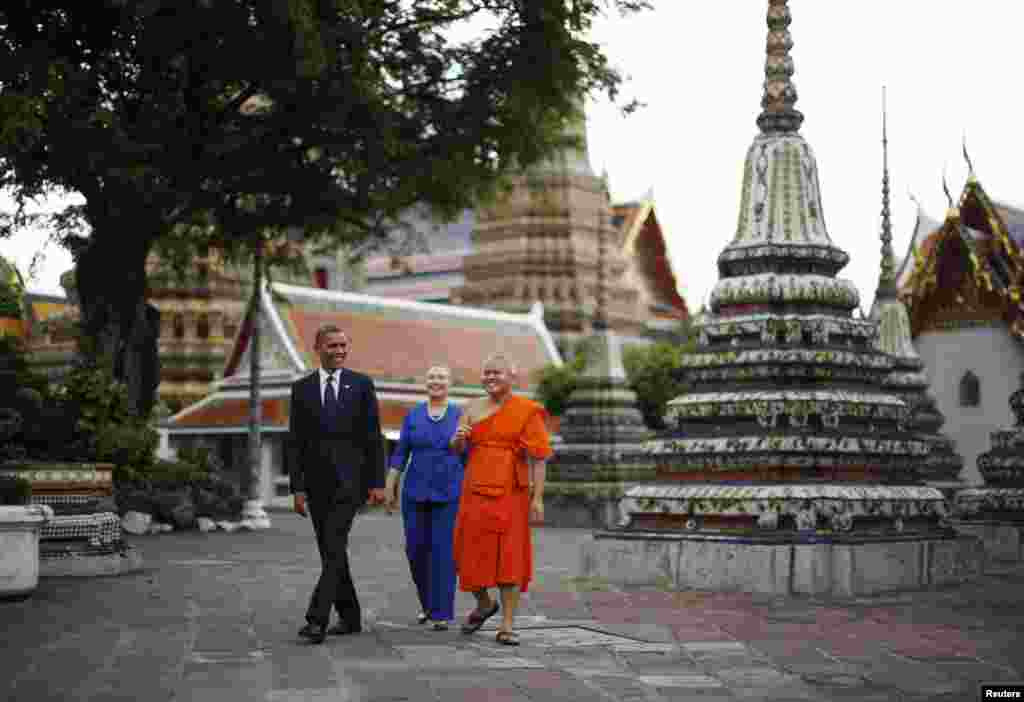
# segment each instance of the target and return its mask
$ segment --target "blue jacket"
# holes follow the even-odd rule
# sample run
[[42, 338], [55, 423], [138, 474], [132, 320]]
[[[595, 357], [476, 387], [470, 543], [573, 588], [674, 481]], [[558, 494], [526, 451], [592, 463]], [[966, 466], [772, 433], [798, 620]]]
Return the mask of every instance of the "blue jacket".
[[391, 467], [400, 471], [407, 470], [403, 487], [404, 497], [413, 501], [449, 502], [460, 498], [465, 458], [452, 452], [448, 445], [457, 428], [462, 409], [450, 401], [445, 416], [438, 422], [429, 417], [426, 401], [416, 405], [404, 418], [400, 433], [399, 443], [392, 456]]

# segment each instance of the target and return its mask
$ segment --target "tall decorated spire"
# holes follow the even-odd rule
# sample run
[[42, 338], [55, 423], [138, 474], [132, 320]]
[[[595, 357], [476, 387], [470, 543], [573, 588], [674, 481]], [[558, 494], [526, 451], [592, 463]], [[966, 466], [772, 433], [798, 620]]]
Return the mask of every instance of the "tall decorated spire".
[[793, 44], [788, 28], [792, 20], [787, 0], [770, 0], [767, 15], [768, 32], [766, 45], [767, 55], [765, 70], [764, 92], [761, 103], [763, 110], [757, 119], [757, 124], [763, 133], [794, 132], [798, 131], [804, 119], [803, 114], [794, 108], [798, 98], [796, 88], [792, 81], [794, 65], [790, 52]]
[[882, 253], [881, 264], [881, 270], [878, 288], [876, 293], [877, 297], [895, 297], [897, 293], [895, 275], [895, 264], [892, 243], [892, 235], [890, 213], [890, 193], [889, 184], [887, 126], [887, 115], [885, 89], [883, 86], [882, 97], [883, 118], [882, 129], [883, 161], [881, 228]]

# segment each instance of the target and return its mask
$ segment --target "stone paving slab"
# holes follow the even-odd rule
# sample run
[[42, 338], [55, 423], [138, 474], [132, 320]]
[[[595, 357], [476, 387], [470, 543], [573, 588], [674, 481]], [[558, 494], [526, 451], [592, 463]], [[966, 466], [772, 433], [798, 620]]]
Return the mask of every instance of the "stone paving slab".
[[[51, 700], [179, 702], [291, 701], [394, 702], [409, 701], [588, 702], [762, 701], [959, 702], [973, 699], [981, 681], [1021, 682], [1024, 671], [1024, 567], [1013, 567], [961, 587], [851, 601], [768, 597], [739, 593], [667, 592], [652, 588], [614, 588], [598, 581], [574, 579], [571, 564], [588, 532], [545, 528], [536, 531], [538, 577], [524, 597], [516, 624], [523, 646], [509, 649], [493, 641], [497, 617], [475, 635], [434, 631], [414, 623], [418, 608], [406, 561], [399, 518], [378, 514], [360, 515], [352, 534], [351, 557], [365, 616], [363, 635], [330, 638], [322, 647], [301, 642], [296, 635], [319, 566], [308, 521], [287, 513], [273, 513], [273, 528], [259, 533], [214, 534], [178, 533], [131, 539], [145, 558], [146, 568], [138, 574], [92, 579], [46, 578], [31, 600], [0, 604], [0, 700]], [[473, 598], [460, 592], [455, 605], [459, 621], [474, 607]]]

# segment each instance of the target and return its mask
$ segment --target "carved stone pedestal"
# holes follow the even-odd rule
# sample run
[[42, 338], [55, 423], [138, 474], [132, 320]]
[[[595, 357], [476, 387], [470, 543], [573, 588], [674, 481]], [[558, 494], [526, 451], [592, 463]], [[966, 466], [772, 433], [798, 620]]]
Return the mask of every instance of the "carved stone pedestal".
[[658, 586], [673, 590], [696, 589], [716, 591], [739, 591], [780, 596], [801, 595], [852, 597], [962, 583], [983, 571], [985, 552], [976, 538], [950, 535], [925, 538], [844, 536], [840, 535], [762, 535], [736, 536], [615, 530], [594, 533], [593, 540], [583, 546], [581, 576], [596, 577], [621, 585]]
[[142, 567], [142, 555], [123, 540], [121, 526], [113, 498], [112, 465], [83, 463], [8, 462], [0, 468], [0, 474], [18, 475], [32, 482], [32, 504], [49, 506], [55, 516], [41, 529], [39, 547], [39, 577], [117, 575], [136, 571]]
[[983, 541], [988, 558], [993, 561], [1006, 561], [1015, 562], [1024, 561], [1024, 488], [968, 488], [958, 491], [956, 499], [956, 513], [959, 518], [951, 521], [951, 525], [960, 533], [975, 536]]

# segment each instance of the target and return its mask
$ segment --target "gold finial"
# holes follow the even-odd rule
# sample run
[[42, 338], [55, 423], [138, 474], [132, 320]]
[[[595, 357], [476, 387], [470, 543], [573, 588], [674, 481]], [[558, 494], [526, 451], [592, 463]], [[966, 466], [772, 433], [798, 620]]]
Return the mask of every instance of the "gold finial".
[[756, 122], [763, 133], [794, 132], [799, 130], [804, 117], [794, 106], [798, 99], [796, 89], [792, 81], [794, 65], [790, 52], [793, 44], [788, 28], [792, 20], [787, 0], [769, 0], [767, 15], [767, 24], [769, 29], [767, 37], [764, 91], [761, 103], [763, 109]]

